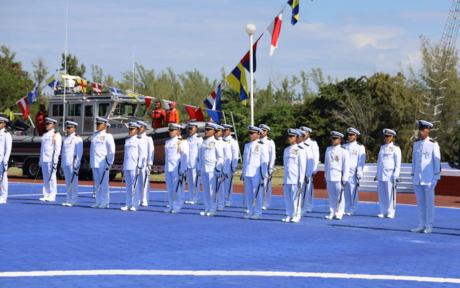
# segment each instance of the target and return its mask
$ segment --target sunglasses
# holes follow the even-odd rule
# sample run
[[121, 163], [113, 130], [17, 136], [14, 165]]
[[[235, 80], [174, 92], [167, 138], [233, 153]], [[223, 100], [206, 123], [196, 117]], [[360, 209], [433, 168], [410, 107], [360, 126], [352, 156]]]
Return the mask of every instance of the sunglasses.
[[253, 134], [257, 133], [255, 132], [248, 132], [248, 134], [252, 135]]
[[66, 126], [66, 129], [70, 129], [75, 127], [74, 126]]
[[297, 137], [295, 135], [288, 135], [288, 139], [289, 138]]
[[384, 135], [384, 138], [388, 138], [393, 136], [392, 135]]
[[45, 125], [50, 125], [54, 123], [52, 123], [45, 123]]
[[96, 123], [97, 126], [100, 125], [104, 124], [102, 123]]

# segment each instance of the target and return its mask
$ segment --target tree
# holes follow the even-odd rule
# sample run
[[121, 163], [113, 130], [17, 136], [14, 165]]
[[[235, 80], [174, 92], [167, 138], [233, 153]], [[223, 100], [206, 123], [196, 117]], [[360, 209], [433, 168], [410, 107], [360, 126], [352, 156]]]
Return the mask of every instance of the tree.
[[92, 73], [92, 81], [97, 83], [102, 84], [103, 80], [103, 69], [99, 67], [96, 65], [91, 65]]
[[[62, 55], [61, 71], [62, 71], [66, 70], [65, 73], [73, 76], [78, 76], [82, 78], [84, 78], [84, 74], [86, 73], [86, 68], [84, 64], [81, 64], [79, 67], [78, 64], [79, 62], [76, 56], [72, 56], [72, 54], [68, 54], [66, 58], [64, 52]], [[66, 63], [65, 64], [65, 59], [67, 59]]]
[[40, 86], [39, 87], [38, 93], [41, 94], [42, 89], [47, 85], [43, 83], [45, 79], [48, 75], [49, 73], [48, 69], [44, 63], [44, 61], [43, 57], [39, 57], [34, 61], [33, 60], [32, 65], [35, 69], [32, 74], [32, 79], [36, 85]]

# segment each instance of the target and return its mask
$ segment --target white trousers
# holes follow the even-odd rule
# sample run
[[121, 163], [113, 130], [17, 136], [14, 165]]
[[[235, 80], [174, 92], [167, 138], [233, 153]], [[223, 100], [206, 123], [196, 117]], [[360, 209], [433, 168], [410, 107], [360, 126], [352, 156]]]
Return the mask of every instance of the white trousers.
[[189, 198], [188, 196], [189, 201], [199, 202], [200, 194], [199, 195], [200, 189], [200, 177], [197, 177], [198, 171], [197, 173], [197, 169], [191, 168], [190, 167], [187, 171], [187, 176], [188, 190]]
[[[223, 177], [223, 181], [219, 184], [219, 183], [216, 185], [220, 185], [219, 188], [217, 200], [217, 206], [221, 208], [223, 208], [226, 202], [226, 200], [228, 196], [228, 190], [229, 182], [230, 178], [225, 178], [225, 176], [221, 176]], [[232, 174], [228, 174], [226, 175], [230, 175]]]
[[[260, 176], [256, 172], [257, 176], [251, 177], [244, 177], [245, 190], [246, 196], [245, 195], [246, 201], [246, 205], [249, 211], [249, 215], [257, 215], [262, 216], [262, 209], [264, 194], [264, 189], [263, 185], [259, 186]], [[257, 193], [257, 200], [254, 202]], [[259, 190], [258, 195], [257, 190]]]
[[341, 182], [339, 181], [327, 181], [327, 190], [329, 195], [330, 205], [330, 211], [333, 215], [334, 216], [342, 217], [342, 216], [344, 212], [345, 202], [342, 194], [342, 198], [341, 195]]
[[307, 209], [313, 209], [314, 193], [312, 179], [310, 177], [308, 185], [305, 180], [302, 186], [302, 199], [300, 200], [302, 203], [303, 207], [301, 207], [301, 216], [305, 213]]
[[[66, 199], [66, 203], [72, 204], [74, 205], [78, 204], [78, 172], [74, 177], [74, 170], [73, 166], [62, 166], [64, 173], [66, 185], [66, 190], [67, 194]], [[69, 190], [70, 184], [71, 185], [70, 192]], [[73, 181], [72, 182], [72, 177], [73, 177]]]
[[2, 181], [1, 184], [0, 191], [1, 189], [0, 198], [0, 203], [5, 203], [7, 202], [8, 192], [8, 180], [7, 171], [4, 171], [4, 167], [3, 164], [0, 163], [0, 179], [3, 177], [3, 180], [1, 180], [0, 181]]
[[[95, 190], [97, 192], [100, 184], [100, 188], [98, 193], [96, 193], [96, 205], [101, 205], [105, 206], [109, 205], [109, 170], [106, 171], [105, 176], [104, 173], [105, 169], [106, 168], [93, 168], [93, 176], [94, 180]], [[104, 175], [104, 179], [103, 180], [102, 177]]]
[[214, 174], [214, 172], [203, 172], [202, 170], [201, 175], [201, 180], [202, 182], [204, 199], [205, 209], [206, 212], [216, 212], [217, 208], [217, 202], [214, 202], [215, 195], [216, 191], [216, 181], [215, 183], [216, 178]]
[[139, 176], [139, 180], [137, 181], [142, 181], [137, 184], [137, 185], [141, 185], [142, 182], [142, 186], [138, 186], [139, 188], [140, 194], [139, 192], [141, 202], [149, 203], [150, 189], [150, 172], [148, 167], [144, 167], [146, 168], [142, 169], [141, 173]]
[[228, 178], [225, 181], [225, 194], [226, 192], [225, 200], [225, 204], [229, 204], [230, 205], [232, 204], [233, 190], [233, 182], [232, 180], [233, 174], [230, 173]]
[[140, 194], [142, 189], [139, 189], [141, 175], [139, 175], [136, 186], [136, 187], [133, 194], [133, 190], [135, 183], [136, 176], [137, 174], [136, 170], [124, 170], [124, 174], [126, 185], [126, 205], [128, 208], [132, 206], [136, 207], [137, 208], [139, 204]]
[[[176, 210], [180, 210], [182, 206], [181, 203], [180, 187], [178, 187], [179, 182], [179, 176], [177, 170], [170, 172], [165, 172], [165, 176], [168, 194], [169, 205], [170, 209]], [[176, 195], [176, 191], [177, 189], [177, 193]], [[174, 200], [174, 196], [176, 196], [175, 198]]]
[[358, 186], [357, 188], [358, 181], [355, 175], [349, 177], [349, 181], [347, 183], [345, 187], [344, 193], [345, 207], [345, 212], [349, 213], [347, 212], [356, 213], [357, 211], [359, 199], [358, 201]]
[[433, 227], [434, 220], [435, 206], [434, 200], [435, 190], [436, 185], [438, 180], [433, 180], [433, 182], [427, 185], [413, 185], [417, 201], [418, 210], [419, 218], [419, 227]]
[[183, 205], [185, 201], [185, 192], [186, 180], [188, 180], [184, 178], [182, 182], [182, 183], [179, 188], [179, 192], [178, 193], [180, 192], [180, 207], [182, 208]]
[[286, 208], [286, 215], [291, 218], [295, 216], [300, 216], [301, 210], [301, 201], [299, 198], [299, 191], [298, 184], [284, 184], [283, 188], [285, 204]]
[[378, 181], [378, 189], [380, 209], [380, 214], [394, 216], [395, 214], [395, 210], [392, 202], [396, 200], [393, 197], [393, 186], [392, 181]]
[[[54, 169], [53, 171], [53, 163], [51, 162], [43, 162], [42, 164], [43, 182], [44, 180], [43, 189], [43, 195], [49, 199], [53, 200], [54, 201], [56, 197], [57, 191], [56, 170]], [[48, 186], [48, 182], [50, 182], [49, 184]], [[51, 174], [51, 179], [50, 177]]]
[[[264, 188], [265, 186], [264, 192], [265, 194], [265, 189], [267, 189], [266, 195], [264, 195], [263, 207], [269, 208], [271, 204], [272, 188], [271, 180], [270, 182], [268, 178], [268, 177], [264, 179]], [[268, 189], [267, 187], [268, 184]], [[259, 193], [261, 193], [260, 191]]]

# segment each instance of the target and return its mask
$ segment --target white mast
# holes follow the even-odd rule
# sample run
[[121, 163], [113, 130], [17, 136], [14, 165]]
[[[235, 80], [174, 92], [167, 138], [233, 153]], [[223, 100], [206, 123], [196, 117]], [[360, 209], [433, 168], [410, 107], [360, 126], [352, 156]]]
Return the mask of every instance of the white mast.
[[[66, 88], [66, 81], [65, 77], [61, 77], [62, 80], [63, 78], [64, 83], [64, 87], [63, 106], [63, 118], [62, 127], [64, 133], [66, 131], [65, 126], [65, 120], [66, 108], [65, 104]], [[69, 1], [67, 0], [66, 19], [66, 25], [65, 44], [65, 63], [64, 72], [65, 76], [67, 74], [66, 67], [67, 46], [67, 39], [68, 21], [68, 5]], [[57, 79], [56, 80], [57, 82]]]

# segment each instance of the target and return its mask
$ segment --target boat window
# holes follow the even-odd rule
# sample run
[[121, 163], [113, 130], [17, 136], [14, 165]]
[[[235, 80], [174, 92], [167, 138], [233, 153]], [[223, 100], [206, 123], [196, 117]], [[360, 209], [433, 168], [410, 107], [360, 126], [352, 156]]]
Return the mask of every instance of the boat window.
[[106, 116], [107, 113], [109, 109], [110, 105], [109, 103], [100, 103], [98, 106], [98, 115], [99, 117], [103, 117]]
[[136, 106], [136, 104], [118, 103], [113, 113], [113, 115], [122, 115], [133, 116]]
[[85, 117], [93, 117], [93, 106], [91, 105], [89, 106], [85, 106]]
[[53, 104], [52, 115], [53, 116], [63, 116], [63, 104]]
[[69, 104], [68, 107], [68, 116], [72, 116], [81, 117], [81, 104]]
[[138, 117], [143, 117], [145, 113], [146, 109], [146, 105], [144, 104], [140, 104], [138, 107], [138, 109], [136, 115]]

